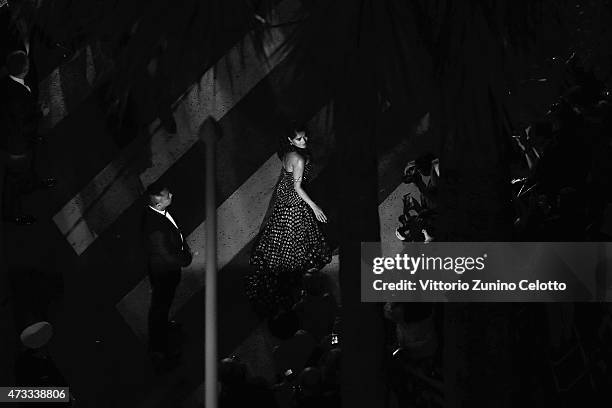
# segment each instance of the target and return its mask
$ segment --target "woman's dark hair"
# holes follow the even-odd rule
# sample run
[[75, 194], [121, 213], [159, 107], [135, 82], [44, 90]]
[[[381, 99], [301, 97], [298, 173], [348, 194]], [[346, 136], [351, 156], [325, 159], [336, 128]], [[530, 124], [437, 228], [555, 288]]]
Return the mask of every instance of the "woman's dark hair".
[[282, 160], [283, 158], [288, 152], [295, 151], [301, 154], [306, 160], [310, 160], [310, 152], [308, 148], [304, 149], [298, 148], [290, 143], [288, 139], [294, 139], [298, 133], [304, 133], [308, 134], [307, 128], [303, 125], [293, 125], [288, 127], [287, 131], [282, 134], [279, 140], [279, 147], [277, 153], [279, 158]]
[[307, 132], [307, 128], [304, 125], [300, 124], [298, 125], [293, 125], [291, 129], [291, 135], [293, 135], [293, 138], [296, 134], [301, 133], [305, 133]]

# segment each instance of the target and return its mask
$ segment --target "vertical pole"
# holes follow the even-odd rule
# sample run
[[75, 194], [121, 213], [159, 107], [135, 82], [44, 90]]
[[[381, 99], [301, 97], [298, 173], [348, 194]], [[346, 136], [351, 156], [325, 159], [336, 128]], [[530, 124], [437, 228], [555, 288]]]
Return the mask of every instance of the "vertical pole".
[[0, 336], [0, 360], [8, 363], [3, 366], [7, 368], [0, 371], [0, 384], [10, 384], [14, 377], [13, 372], [9, 369], [14, 363], [14, 355], [16, 350], [10, 339], [16, 337], [13, 316], [13, 300], [10, 292], [8, 262], [5, 259], [5, 249], [3, 217], [4, 217], [2, 206], [2, 196], [4, 188], [4, 178], [9, 155], [4, 151], [0, 151], [0, 330], [7, 335]]
[[206, 259], [205, 322], [205, 404], [206, 408], [218, 408], [217, 372], [217, 254], [216, 217], [215, 178], [216, 174], [215, 157], [216, 143], [219, 136], [218, 126], [214, 119], [209, 116], [203, 124], [200, 130], [200, 138], [205, 144], [205, 167], [206, 175], [205, 179], [206, 209], [205, 255]]

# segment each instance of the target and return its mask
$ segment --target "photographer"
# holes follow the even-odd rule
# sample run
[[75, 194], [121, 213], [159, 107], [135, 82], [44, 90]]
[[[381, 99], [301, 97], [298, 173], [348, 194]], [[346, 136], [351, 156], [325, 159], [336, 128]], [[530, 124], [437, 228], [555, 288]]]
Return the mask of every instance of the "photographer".
[[403, 183], [415, 183], [422, 197], [423, 208], [434, 210], [437, 208], [437, 189], [439, 181], [439, 159], [435, 158], [433, 154], [428, 153], [415, 160], [408, 163], [404, 171]]
[[0, 150], [5, 152], [6, 179], [5, 190], [3, 196], [3, 216], [7, 221], [23, 225], [31, 224], [36, 221], [34, 217], [24, 214], [21, 201], [22, 195], [38, 189], [53, 187], [55, 183], [55, 179], [42, 179], [37, 176], [36, 171], [37, 158], [36, 154], [42, 138], [39, 132], [39, 122], [41, 118], [49, 113], [49, 108], [38, 103], [30, 84], [26, 78], [30, 70], [30, 61], [27, 54], [23, 51], [15, 51], [9, 54], [7, 61], [8, 76], [2, 79], [0, 85], [4, 98], [2, 99], [1, 120], [7, 130], [0, 141]]
[[401, 225], [396, 231], [397, 238], [403, 241], [418, 242], [430, 242], [434, 239], [430, 234], [434, 231], [433, 221], [434, 211], [428, 209], [424, 209], [410, 194], [406, 194], [403, 198], [404, 204], [404, 212], [398, 219]]
[[404, 183], [414, 183], [420, 194], [420, 200], [416, 199], [409, 194], [404, 195], [403, 200], [403, 213], [399, 218], [400, 226], [396, 231], [396, 237], [402, 241], [421, 242], [429, 242], [433, 241], [435, 236], [434, 227], [437, 205], [437, 189], [439, 178], [439, 160], [434, 158], [433, 154], [429, 153], [418, 158], [417, 160], [409, 162], [404, 171], [404, 175], [403, 179]]

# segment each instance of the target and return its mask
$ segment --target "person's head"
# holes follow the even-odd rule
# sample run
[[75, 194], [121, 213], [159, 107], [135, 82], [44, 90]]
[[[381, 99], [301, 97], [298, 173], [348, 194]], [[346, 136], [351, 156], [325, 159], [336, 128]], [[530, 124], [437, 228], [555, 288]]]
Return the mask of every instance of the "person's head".
[[39, 350], [46, 346], [53, 336], [53, 327], [48, 321], [38, 321], [25, 327], [20, 334], [20, 339], [23, 346], [28, 349], [35, 350]]
[[537, 207], [542, 214], [542, 215], [547, 216], [549, 215], [552, 209], [548, 196], [544, 194], [539, 194], [536, 200], [536, 203]]
[[338, 383], [341, 365], [341, 350], [339, 347], [330, 350], [321, 357], [320, 362], [321, 371], [322, 377], [323, 382], [327, 385], [333, 385]]
[[296, 126], [298, 127], [293, 128], [290, 134], [287, 138], [289, 144], [293, 146], [304, 150], [307, 146], [307, 142], [308, 138], [307, 133], [305, 127], [301, 126]]
[[548, 120], [544, 121], [539, 121], [534, 123], [529, 134], [530, 139], [534, 140], [535, 142], [540, 144], [551, 139], [553, 134], [553, 123]]
[[323, 293], [324, 289], [323, 281], [322, 277], [319, 273], [315, 274], [307, 273], [303, 276], [303, 284], [305, 292], [309, 295], [314, 296], [319, 296]]
[[291, 126], [280, 138], [278, 156], [282, 159], [286, 153], [298, 149], [308, 155], [307, 150], [308, 133], [304, 126]]
[[396, 302], [387, 302], [384, 306], [384, 311], [385, 317], [397, 323], [404, 321], [404, 309], [402, 303]]
[[9, 74], [15, 77], [20, 78], [24, 78], [28, 74], [29, 70], [29, 60], [27, 54], [23, 51], [15, 51], [10, 53], [7, 57], [6, 62], [6, 66]]
[[150, 206], [160, 211], [164, 211], [171, 205], [172, 201], [172, 194], [168, 188], [168, 187], [162, 184], [158, 184], [154, 183], [147, 189], [148, 203]]
[[[568, 100], [562, 97], [559, 102], [555, 106], [554, 112], [552, 116], [553, 130], [561, 131], [556, 133], [557, 137], [571, 135], [575, 134], [571, 131], [582, 122], [582, 114], [578, 108], [570, 103]], [[570, 130], [569, 132], [562, 132], [565, 130]]]
[[565, 91], [563, 96], [566, 101], [571, 105], [575, 105], [582, 106], [586, 105], [588, 102], [588, 92], [583, 85], [574, 85]]
[[431, 171], [432, 163], [432, 162], [435, 158], [435, 156], [431, 153], [426, 153], [415, 160], [415, 164], [417, 169], [422, 175], [429, 176]]
[[221, 360], [219, 367], [219, 380], [223, 385], [228, 386], [237, 386], [245, 383], [247, 378], [246, 375], [246, 367], [244, 364], [237, 361], [231, 358], [225, 358]]
[[321, 372], [318, 368], [314, 367], [307, 367], [299, 374], [299, 383], [303, 391], [304, 395], [317, 395], [321, 393], [322, 377]]
[[268, 323], [271, 334], [280, 339], [284, 340], [293, 337], [296, 332], [299, 328], [300, 322], [296, 312], [292, 311], [282, 311], [270, 319]]

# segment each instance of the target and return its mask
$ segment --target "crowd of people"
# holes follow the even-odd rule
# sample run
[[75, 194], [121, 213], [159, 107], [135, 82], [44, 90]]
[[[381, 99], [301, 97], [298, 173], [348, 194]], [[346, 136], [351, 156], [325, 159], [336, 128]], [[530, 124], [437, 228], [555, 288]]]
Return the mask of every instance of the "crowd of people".
[[[592, 72], [585, 70], [575, 56], [567, 61], [568, 72], [562, 93], [545, 115], [515, 129], [512, 138], [510, 190], [515, 219], [512, 239], [518, 241], [555, 242], [604, 242], [612, 239], [612, 102], [610, 93]], [[511, 347], [518, 357], [514, 364], [538, 371], [526, 386], [535, 388], [524, 398], [543, 399], [545, 395], [568, 398], [586, 391], [598, 393], [612, 377], [609, 368], [612, 352], [608, 342], [612, 333], [609, 307], [605, 304], [579, 304], [568, 303], [561, 305], [517, 305], [517, 315], [509, 320], [515, 327]], [[385, 309], [388, 325], [387, 348], [391, 370], [389, 381], [399, 402], [418, 407], [443, 406], [441, 342], [443, 331], [440, 324], [444, 311], [437, 306], [415, 303], [386, 303]], [[403, 212], [399, 218], [400, 226], [396, 231], [397, 239], [410, 242], [431, 242], [436, 235], [436, 224], [439, 171], [439, 163], [433, 154], [426, 154], [407, 164], [404, 173], [404, 182], [416, 186], [419, 195], [407, 194], [403, 200]], [[541, 321], [548, 321], [548, 326], [543, 326]]]
[[[608, 242], [612, 237], [612, 108], [610, 94], [604, 83], [582, 65], [575, 55], [567, 61], [568, 71], [565, 87], [561, 95], [544, 116], [515, 132], [516, 152], [512, 176], [513, 205], [515, 210], [514, 239], [520, 241], [555, 242]], [[612, 377], [612, 373], [608, 368], [612, 361], [612, 349], [609, 342], [612, 331], [609, 324], [610, 310], [608, 303], [595, 303], [589, 304], [569, 303], [547, 307], [547, 319], [562, 322], [556, 330], [546, 335], [549, 346], [545, 351], [550, 363], [555, 390], [571, 399], [574, 391], [577, 399], [582, 401], [580, 390], [596, 394], [606, 387]], [[607, 284], [604, 280], [597, 285], [605, 292]], [[533, 343], [532, 334], [528, 340]]]
[[276, 344], [273, 351], [273, 363], [276, 379], [273, 385], [262, 378], [248, 374], [248, 362], [240, 362], [240, 356], [232, 356], [221, 361], [219, 379], [221, 384], [220, 399], [220, 407], [240, 407], [249, 402], [258, 401], [264, 406], [303, 407], [340, 407], [340, 371], [341, 343], [337, 301], [326, 289], [326, 278], [319, 272], [304, 274], [302, 285], [304, 289], [293, 306], [286, 310], [280, 310], [274, 315], [267, 318], [267, 326]]
[[443, 312], [440, 304], [426, 303], [412, 303], [391, 302], [384, 304], [384, 313], [387, 321], [386, 350], [388, 361], [388, 381], [397, 401], [399, 406], [428, 407], [442, 407], [444, 397], [442, 367], [442, 333], [441, 326]]
[[550, 108], [547, 115], [515, 132], [516, 152], [513, 168], [513, 202], [516, 213], [515, 225], [515, 239], [522, 241], [607, 241], [612, 235], [612, 229], [606, 216], [606, 210], [612, 202], [611, 190], [612, 184], [612, 146], [610, 94], [591, 72], [587, 72], [574, 61], [570, 61], [570, 82], [560, 98]]
[[[553, 103], [545, 116], [517, 126], [512, 135], [513, 144], [510, 156], [512, 204], [515, 213], [514, 228], [514, 239], [518, 241], [606, 241], [612, 234], [610, 207], [612, 200], [612, 142], [611, 129], [612, 103], [610, 93], [594, 74], [581, 67], [577, 57], [568, 60], [567, 80], [561, 96]], [[400, 225], [396, 232], [397, 238], [404, 241], [419, 242], [431, 242], [435, 236], [439, 171], [439, 162], [432, 153], [428, 153], [408, 163], [404, 172], [404, 182], [415, 185], [419, 193], [417, 198], [410, 194], [404, 196], [403, 212], [399, 218]]]

